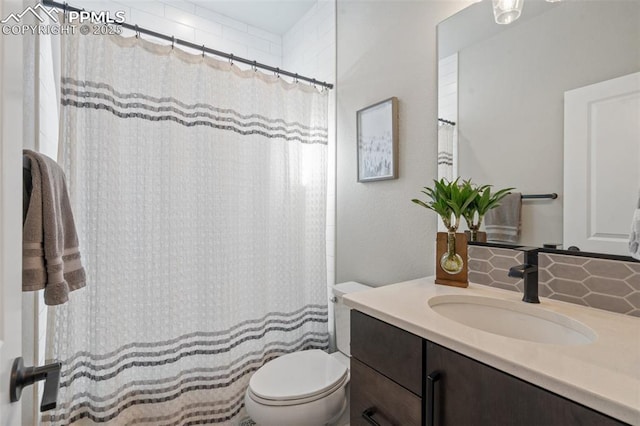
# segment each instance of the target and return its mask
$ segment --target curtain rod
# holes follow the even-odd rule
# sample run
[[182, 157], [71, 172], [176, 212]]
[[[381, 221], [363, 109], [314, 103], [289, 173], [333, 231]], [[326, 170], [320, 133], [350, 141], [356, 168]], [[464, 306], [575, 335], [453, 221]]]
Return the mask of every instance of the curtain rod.
[[[124, 22], [114, 24], [133, 31], [139, 34], [142, 33], [148, 35], [190, 48], [211, 54], [228, 59], [233, 62], [238, 62], [250, 65], [255, 68], [258, 68], [273, 72], [277, 75], [281, 75], [290, 77], [296, 80], [301, 80], [330, 89], [334, 88], [333, 84], [319, 81], [313, 78], [303, 76], [275, 67], [233, 55], [233, 54], [223, 52], [187, 41], [170, 36], [161, 33]], [[61, 3], [51, 0], [41, 0], [44, 6], [52, 7], [68, 11], [80, 12], [84, 10], [76, 7], [73, 7], [65, 3]]]

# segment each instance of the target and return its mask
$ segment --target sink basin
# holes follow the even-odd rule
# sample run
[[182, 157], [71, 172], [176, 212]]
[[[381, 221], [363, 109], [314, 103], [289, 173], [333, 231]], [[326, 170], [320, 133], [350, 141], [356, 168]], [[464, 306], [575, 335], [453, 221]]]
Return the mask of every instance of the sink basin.
[[567, 316], [543, 309], [538, 306], [525, 303], [479, 296], [463, 295], [442, 295], [433, 297], [428, 300], [429, 306], [437, 313], [461, 324], [491, 333], [511, 338], [541, 343], [561, 345], [581, 345], [588, 344], [596, 340], [597, 336], [593, 330], [581, 323]]

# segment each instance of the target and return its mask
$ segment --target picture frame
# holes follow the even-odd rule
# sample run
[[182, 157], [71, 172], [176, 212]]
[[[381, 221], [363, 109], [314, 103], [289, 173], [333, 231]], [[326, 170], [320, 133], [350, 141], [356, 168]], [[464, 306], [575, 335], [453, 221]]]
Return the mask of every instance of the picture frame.
[[398, 101], [397, 97], [392, 97], [356, 111], [357, 127], [357, 182], [368, 182], [394, 179], [398, 179]]

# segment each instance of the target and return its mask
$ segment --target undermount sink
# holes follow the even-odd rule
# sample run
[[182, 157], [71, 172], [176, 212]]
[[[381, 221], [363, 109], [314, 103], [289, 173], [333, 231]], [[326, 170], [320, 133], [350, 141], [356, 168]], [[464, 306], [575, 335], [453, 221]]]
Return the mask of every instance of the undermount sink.
[[581, 345], [588, 344], [596, 340], [597, 336], [595, 332], [583, 324], [567, 316], [546, 310], [534, 305], [525, 303], [479, 296], [463, 295], [442, 295], [433, 297], [428, 300], [429, 306], [437, 313], [461, 324], [491, 333], [511, 338], [541, 343], [561, 345]]

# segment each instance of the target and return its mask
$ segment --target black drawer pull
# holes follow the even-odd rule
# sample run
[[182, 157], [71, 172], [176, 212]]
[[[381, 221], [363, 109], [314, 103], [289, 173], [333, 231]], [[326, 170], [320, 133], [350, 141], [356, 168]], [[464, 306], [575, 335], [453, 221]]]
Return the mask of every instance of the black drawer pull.
[[370, 425], [375, 426], [380, 426], [380, 425], [374, 418], [373, 420], [373, 415], [375, 415], [377, 411], [374, 406], [363, 411], [362, 416]]
[[441, 374], [437, 371], [432, 373], [427, 376], [427, 413], [426, 426], [435, 426], [435, 383], [441, 379]]
[[[371, 407], [363, 411], [362, 416], [370, 425], [375, 426], [392, 425], [392, 423], [386, 421], [386, 420], [381, 413], [380, 415], [375, 407]], [[381, 419], [381, 420], [385, 420], [383, 423], [378, 422], [377, 420], [373, 418], [374, 415], [378, 415]]]

